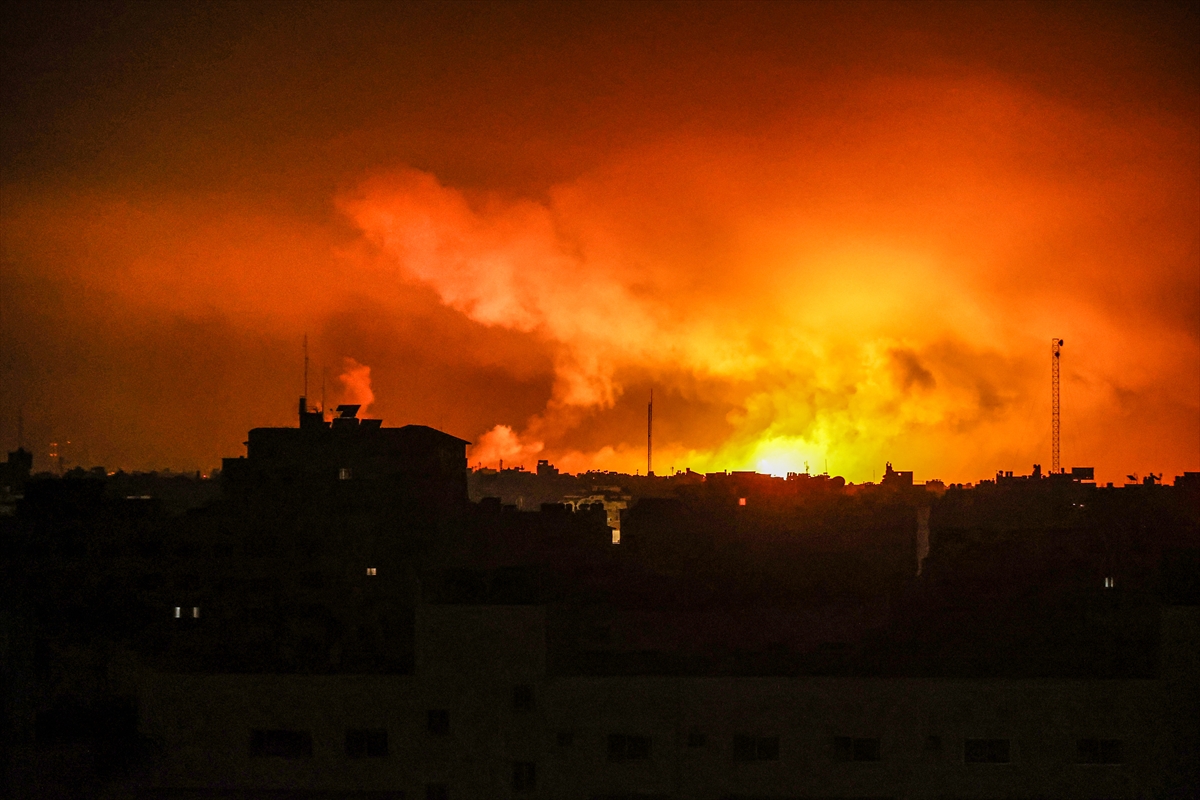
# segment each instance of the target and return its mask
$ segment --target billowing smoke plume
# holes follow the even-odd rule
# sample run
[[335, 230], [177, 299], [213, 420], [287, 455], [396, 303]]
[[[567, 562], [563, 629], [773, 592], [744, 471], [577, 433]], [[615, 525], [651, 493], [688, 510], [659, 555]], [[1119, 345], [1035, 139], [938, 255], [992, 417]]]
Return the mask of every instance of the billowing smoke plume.
[[498, 425], [482, 435], [472, 449], [471, 456], [472, 462], [495, 468], [500, 467], [504, 461], [511, 467], [526, 465], [535, 460], [544, 448], [543, 442], [522, 442], [509, 425]]
[[[1116, 389], [1111, 376], [1132, 358], [1113, 327], [1097, 318], [1128, 313], [1107, 282], [1126, 280], [1118, 251], [1135, 260], [1150, 258], [1131, 240], [1103, 235], [1104, 222], [1135, 195], [1174, 219], [1142, 186], [1149, 181], [1178, 198], [1181, 185], [1150, 171], [1093, 179], [1126, 181], [1130, 192], [1089, 192], [1069, 201], [1050, 177], [1013, 172], [1012, 163], [1030, 144], [989, 135], [1019, 124], [1024, 113], [1060, 120], [1066, 110], [1001, 85], [974, 85], [970, 94], [936, 82], [870, 89], [903, 93], [925, 122], [917, 128], [899, 128], [889, 115], [862, 119], [853, 140], [831, 137], [797, 146], [785, 136], [765, 137], [751, 151], [717, 137], [681, 139], [624, 155], [623, 160], [554, 189], [540, 202], [455, 190], [426, 173], [408, 169], [369, 180], [341, 199], [342, 208], [388, 260], [435, 291], [441, 301], [483, 326], [522, 332], [544, 341], [554, 357], [554, 387], [544, 410], [525, 420], [505, 420], [477, 441], [472, 461], [542, 452], [571, 467], [634, 469], [645, 460], [635, 418], [607, 441], [588, 434], [631, 386], [659, 386], [661, 434], [655, 441], [658, 464], [701, 469], [752, 468], [777, 473], [826, 467], [862, 480], [894, 453], [919, 469], [941, 462], [945, 475], [986, 474], [987, 466], [1046, 451], [1046, 346], [1053, 331], [1077, 331], [1090, 350], [1075, 362], [1074, 378], [1094, 408]], [[1057, 137], [1039, 143], [1044, 156], [1084, 147], [1099, 163], [1130, 143], [1125, 133], [1097, 118], [1060, 121]], [[1160, 351], [1162, 368], [1196, 348], [1186, 337]], [[671, 427], [675, 408], [705, 408], [705, 418]], [[1130, 292], [1155, 293], [1182, 275], [1159, 269], [1160, 286], [1129, 286]], [[1055, 260], [1055, 281], [1045, 281], [1047, 257]], [[1076, 420], [1091, 412], [1080, 399]], [[1059, 300], [1068, 282], [1074, 300]], [[809, 119], [814, 130], [833, 123]], [[1095, 240], [1070, 232], [1092, 230]]]
[[1193, 50], [1164, 42], [1171, 29], [1124, 24], [1143, 11], [1037, 6], [1002, 15], [982, 6], [926, 7], [926, 22], [899, 28], [889, 7], [851, 14], [823, 4], [755, 5], [756, 24], [736, 32], [719, 3], [675, 12], [629, 4], [626, 21], [590, 38], [567, 28], [521, 27], [523, 45], [486, 47], [458, 26], [433, 25], [440, 47], [414, 37], [409, 19], [361, 52], [353, 33], [355, 68], [325, 73], [309, 54], [326, 51], [341, 9], [286, 22], [308, 32], [285, 46], [229, 24], [237, 40], [189, 49], [145, 31], [137, 60], [96, 40], [95, 60], [32, 64], [22, 104], [58, 93], [41, 112], [11, 114], [29, 147], [7, 148], [0, 235], [0, 439], [14, 446], [20, 408], [27, 442], [87, 442], [95, 463], [131, 468], [208, 468], [239, 451], [250, 427], [294, 424], [295, 397], [303, 391], [301, 337], [308, 331], [313, 364], [329, 364], [328, 400], [364, 404], [389, 424], [426, 423], [475, 442], [471, 462], [526, 464], [547, 457], [565, 470], [645, 468], [645, 398], [655, 390], [655, 468], [824, 470], [868, 481], [887, 459], [925, 479], [968, 480], [1049, 460], [1049, 339], [1063, 336], [1063, 458], [1116, 482], [1129, 472], [1196, 470], [1200, 441], [1200, 161]]
[[341, 403], [348, 404], [356, 404], [361, 406], [360, 415], [366, 416], [370, 406], [375, 400], [375, 396], [371, 386], [371, 370], [369, 366], [358, 363], [354, 358], [346, 357], [343, 363], [343, 372], [337, 377], [342, 386]]

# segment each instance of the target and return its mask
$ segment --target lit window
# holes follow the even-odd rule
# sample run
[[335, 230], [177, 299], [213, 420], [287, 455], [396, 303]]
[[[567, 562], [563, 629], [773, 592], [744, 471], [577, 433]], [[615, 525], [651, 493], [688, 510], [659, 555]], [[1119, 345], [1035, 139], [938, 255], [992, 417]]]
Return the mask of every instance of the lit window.
[[350, 480], [352, 474], [351, 469], [347, 468], [339, 468], [339, 480]]
[[374, 567], [369, 567], [365, 569], [368, 576], [376, 576], [378, 570]]
[[612, 544], [619, 544], [621, 536], [619, 529], [614, 528], [612, 531]]
[[174, 607], [174, 617], [176, 618], [180, 618], [181, 616], [181, 607]]
[[192, 618], [199, 618], [200, 614], [200, 607], [192, 607]]
[[746, 506], [747, 502], [746, 498], [745, 497], [741, 497], [738, 502], [739, 506]]
[[1105, 577], [1104, 584], [1105, 588], [1114, 588], [1115, 582], [1113, 577]]

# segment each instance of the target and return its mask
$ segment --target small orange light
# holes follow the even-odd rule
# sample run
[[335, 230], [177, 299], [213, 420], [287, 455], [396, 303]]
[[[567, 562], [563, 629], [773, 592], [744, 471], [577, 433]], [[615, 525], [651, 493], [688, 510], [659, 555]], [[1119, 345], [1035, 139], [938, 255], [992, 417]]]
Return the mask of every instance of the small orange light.
[[747, 502], [745, 497], [741, 497], [743, 498], [739, 498], [739, 506], [746, 506]]

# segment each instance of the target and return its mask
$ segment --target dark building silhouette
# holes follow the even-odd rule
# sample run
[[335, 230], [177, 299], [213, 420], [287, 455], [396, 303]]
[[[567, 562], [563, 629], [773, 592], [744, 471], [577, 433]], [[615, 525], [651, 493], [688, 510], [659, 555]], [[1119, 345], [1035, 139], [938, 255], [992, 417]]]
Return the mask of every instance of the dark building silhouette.
[[385, 428], [346, 406], [329, 422], [301, 401], [299, 427], [251, 430], [245, 457], [225, 460], [221, 479], [97, 474], [30, 480], [14, 516], [0, 518], [4, 557], [4, 783], [14, 797], [315, 798], [1187, 797], [1197, 782], [1200, 480], [1097, 488], [1088, 473], [1001, 475], [972, 487], [920, 484], [889, 466], [880, 485], [854, 486], [829, 475], [768, 476], [745, 472], [661, 476], [565, 475], [544, 462], [535, 470], [466, 471], [464, 441], [423, 426]]
[[325, 422], [323, 413], [308, 410], [306, 397], [299, 400], [299, 428], [253, 428], [249, 433], [246, 457], [223, 459], [221, 475], [230, 496], [256, 502], [271, 500], [310, 502], [336, 494], [353, 494], [360, 502], [406, 505], [428, 510], [432, 505], [444, 513], [467, 504], [466, 449], [468, 442], [425, 426], [409, 425], [399, 428], [384, 428], [380, 419], [358, 419], [359, 405], [339, 405], [337, 417]]
[[19, 494], [31, 475], [33, 462], [33, 454], [21, 447], [16, 450], [8, 452], [6, 461], [0, 465], [0, 491], [9, 492]]
[[881, 486], [893, 487], [898, 488], [902, 487], [911, 488], [913, 485], [913, 473], [910, 471], [894, 471], [889, 461], [885, 466], [885, 473], [881, 481]]

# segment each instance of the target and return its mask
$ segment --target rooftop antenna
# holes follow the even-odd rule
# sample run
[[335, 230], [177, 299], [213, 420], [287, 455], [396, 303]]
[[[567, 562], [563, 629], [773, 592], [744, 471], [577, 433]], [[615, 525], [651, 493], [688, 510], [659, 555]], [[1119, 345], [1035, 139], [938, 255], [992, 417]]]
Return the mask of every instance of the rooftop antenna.
[[1060, 338], [1052, 338], [1052, 453], [1051, 474], [1061, 473], [1060, 452], [1060, 361], [1061, 349], [1064, 344], [1064, 340]]
[[653, 421], [653, 390], [651, 389], [648, 407], [647, 426], [648, 424], [647, 443], [647, 476], [653, 476], [652, 459], [652, 443]]
[[308, 391], [308, 377], [309, 363], [308, 348], [307, 335], [305, 332], [303, 339], [304, 367], [304, 387], [303, 396], [307, 399]]

